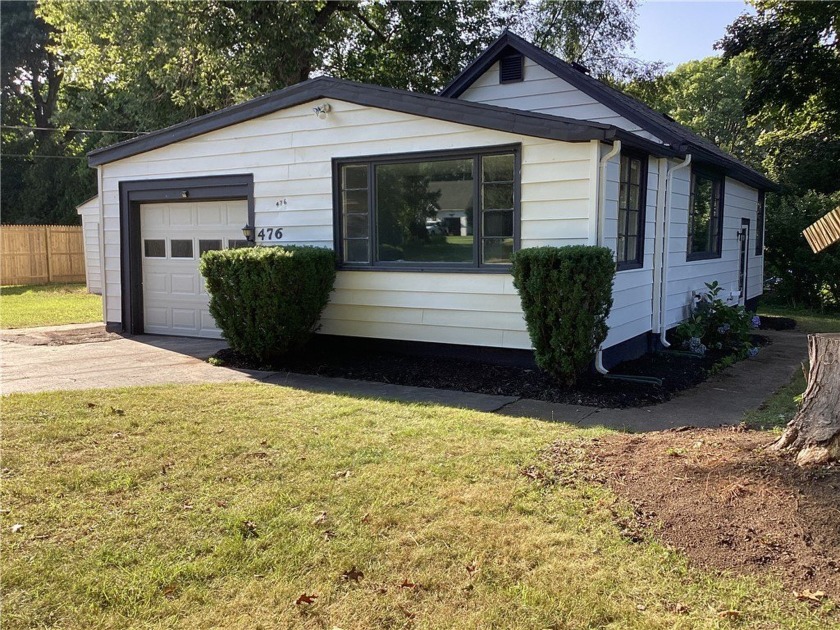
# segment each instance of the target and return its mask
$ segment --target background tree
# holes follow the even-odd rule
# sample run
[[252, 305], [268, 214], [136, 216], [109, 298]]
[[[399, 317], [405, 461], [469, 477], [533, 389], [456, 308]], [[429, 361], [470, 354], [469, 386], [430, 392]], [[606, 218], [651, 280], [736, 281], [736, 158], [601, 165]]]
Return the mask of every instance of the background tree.
[[0, 61], [2, 112], [2, 147], [3, 163], [0, 172], [0, 186], [2, 190], [2, 221], [9, 223], [78, 223], [74, 206], [92, 193], [93, 176], [86, 167], [75, 134], [57, 128], [56, 119], [64, 76], [63, 61], [50, 47], [54, 31], [48, 24], [35, 16], [35, 2], [1, 2], [0, 7]]
[[728, 59], [747, 55], [752, 60], [750, 85], [746, 106], [747, 114], [761, 117], [768, 130], [759, 140], [768, 152], [765, 167], [769, 174], [792, 191], [800, 193], [810, 189], [826, 193], [840, 190], [840, 2], [796, 2], [777, 0], [759, 0], [755, 2], [756, 16], [742, 15], [728, 28], [726, 37], [719, 43]]
[[743, 106], [752, 82], [751, 63], [747, 56], [739, 56], [728, 60], [712, 57], [680, 64], [671, 72], [649, 79], [636, 80], [626, 85], [626, 91], [640, 99], [656, 110], [670, 115], [673, 119], [713, 142], [736, 157], [759, 169], [765, 154], [756, 144], [756, 136], [762, 132], [760, 121], [749, 117]]

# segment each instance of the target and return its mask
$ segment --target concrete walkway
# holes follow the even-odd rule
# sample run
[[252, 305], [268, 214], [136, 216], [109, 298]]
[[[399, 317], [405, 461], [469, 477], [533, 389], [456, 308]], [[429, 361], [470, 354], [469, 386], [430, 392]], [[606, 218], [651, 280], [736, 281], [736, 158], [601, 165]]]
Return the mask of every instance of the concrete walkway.
[[[0, 393], [32, 392], [137, 386], [143, 385], [242, 382], [264, 382], [312, 391], [404, 401], [429, 403], [574, 424], [580, 426], [601, 426], [632, 431], [652, 431], [687, 425], [710, 426], [739, 423], [745, 411], [758, 406], [780, 387], [786, 384], [807, 354], [806, 336], [802, 333], [761, 331], [773, 340], [756, 358], [738, 363], [717, 376], [665, 403], [651, 407], [616, 410], [548, 403], [535, 400], [297, 374], [223, 368], [209, 365], [205, 360], [226, 345], [225, 341], [148, 335], [127, 338], [106, 334], [102, 325], [55, 327], [0, 332]], [[74, 345], [59, 345], [62, 339], [75, 339]]]

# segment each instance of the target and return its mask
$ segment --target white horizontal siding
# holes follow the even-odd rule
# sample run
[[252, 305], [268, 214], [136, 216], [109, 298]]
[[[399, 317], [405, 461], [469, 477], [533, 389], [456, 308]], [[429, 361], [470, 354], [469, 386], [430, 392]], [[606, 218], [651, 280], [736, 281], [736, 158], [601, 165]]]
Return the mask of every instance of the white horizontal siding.
[[[741, 227], [741, 218], [748, 218], [751, 222], [751, 227], [755, 226], [758, 194], [757, 190], [730, 178], [725, 178], [723, 230], [721, 257], [709, 260], [687, 261], [688, 210], [690, 178], [690, 169], [682, 169], [675, 174], [669, 259], [669, 280], [667, 290], [666, 315], [667, 327], [674, 326], [688, 316], [692, 298], [695, 292], [705, 292], [705, 283], [717, 281], [723, 286], [722, 297], [732, 291], [737, 291], [740, 247], [737, 234]], [[754, 235], [750, 235], [747, 297], [753, 297], [762, 293], [762, 283], [758, 279], [763, 273], [762, 265], [763, 259], [752, 255], [754, 248]]]
[[524, 61], [523, 81], [503, 84], [499, 84], [499, 69], [498, 62], [494, 64], [471, 85], [459, 98], [468, 101], [481, 103], [609, 124], [633, 132], [644, 138], [659, 142], [658, 138], [622, 116], [532, 60], [526, 57]]
[[[593, 143], [559, 143], [331, 100], [332, 111], [325, 121], [312, 115], [312, 105], [322, 103], [321, 99], [102, 166], [103, 182], [107, 321], [120, 321], [119, 185], [121, 181], [223, 174], [253, 174], [256, 227], [283, 226], [285, 243], [333, 246], [332, 158], [515, 144], [522, 144], [521, 228], [522, 246], [584, 244], [591, 241]], [[510, 275], [361, 271], [342, 271], [322, 321], [322, 333], [519, 348], [531, 347]]]
[[86, 281], [87, 290], [91, 293], [102, 294], [102, 274], [100, 258], [99, 209], [99, 197], [94, 197], [77, 207], [77, 213], [81, 216], [84, 242]]

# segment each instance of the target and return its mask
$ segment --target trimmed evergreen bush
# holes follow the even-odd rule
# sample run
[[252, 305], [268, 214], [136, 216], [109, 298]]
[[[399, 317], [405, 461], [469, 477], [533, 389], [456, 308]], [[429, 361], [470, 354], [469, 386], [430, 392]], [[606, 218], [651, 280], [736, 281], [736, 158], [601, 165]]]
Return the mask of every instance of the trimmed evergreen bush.
[[527, 326], [534, 349], [537, 365], [564, 384], [571, 386], [587, 369], [607, 335], [608, 327], [606, 323], [612, 304], [612, 289], [615, 267], [611, 250], [607, 248], [590, 246], [526, 248], [513, 255], [513, 269], [514, 285], [519, 292]]
[[315, 330], [320, 315], [326, 305], [336, 277], [335, 253], [324, 248], [287, 246], [289, 247], [258, 247], [210, 251], [201, 256], [200, 271], [205, 278], [210, 300], [210, 312], [231, 348], [250, 358], [264, 362], [301, 349]]

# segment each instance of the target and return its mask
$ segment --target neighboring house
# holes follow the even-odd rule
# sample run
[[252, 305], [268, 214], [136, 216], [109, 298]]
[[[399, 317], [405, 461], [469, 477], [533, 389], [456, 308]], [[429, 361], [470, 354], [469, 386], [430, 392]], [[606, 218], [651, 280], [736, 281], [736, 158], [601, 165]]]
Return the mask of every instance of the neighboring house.
[[94, 196], [76, 207], [77, 212], [81, 217], [85, 251], [85, 262], [86, 284], [89, 293], [102, 294], [102, 277], [100, 256], [101, 252], [100, 243], [100, 206], [98, 197]]
[[[705, 282], [719, 280], [731, 301], [752, 304], [762, 291], [763, 192], [774, 183], [675, 122], [513, 35], [505, 33], [439, 95], [432, 96], [322, 77], [89, 154], [89, 165], [97, 167], [104, 240], [104, 300], [110, 330], [217, 337], [197, 267], [202, 250], [242, 245], [243, 225], [254, 226], [257, 243], [318, 245], [335, 249], [340, 260], [336, 286], [321, 321], [321, 334], [529, 350], [531, 345], [509, 269], [510, 255], [519, 248], [544, 245], [602, 244], [616, 251], [617, 271], [604, 363], [644, 352], [658, 336], [684, 319]], [[449, 219], [463, 228], [456, 234], [429, 236], [428, 224]]]

